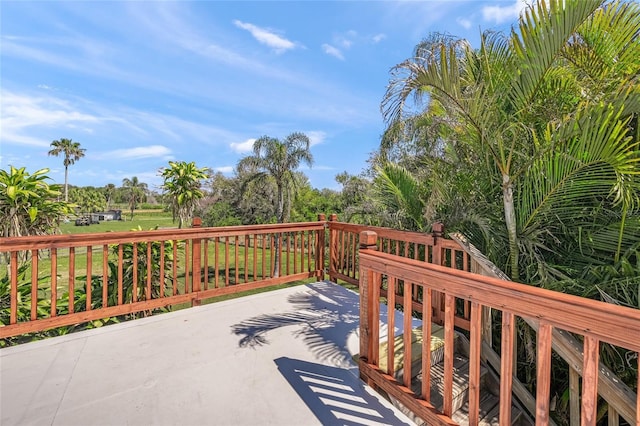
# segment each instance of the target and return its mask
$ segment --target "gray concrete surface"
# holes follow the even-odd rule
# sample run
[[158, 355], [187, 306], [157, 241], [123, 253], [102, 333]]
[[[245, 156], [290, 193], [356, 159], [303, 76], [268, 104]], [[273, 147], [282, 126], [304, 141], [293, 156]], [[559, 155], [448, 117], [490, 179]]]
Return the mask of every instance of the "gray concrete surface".
[[320, 282], [217, 303], [0, 350], [0, 419], [2, 425], [294, 425], [334, 424], [395, 425], [412, 424], [405, 416], [360, 381], [352, 356], [358, 352], [358, 295], [332, 283]]

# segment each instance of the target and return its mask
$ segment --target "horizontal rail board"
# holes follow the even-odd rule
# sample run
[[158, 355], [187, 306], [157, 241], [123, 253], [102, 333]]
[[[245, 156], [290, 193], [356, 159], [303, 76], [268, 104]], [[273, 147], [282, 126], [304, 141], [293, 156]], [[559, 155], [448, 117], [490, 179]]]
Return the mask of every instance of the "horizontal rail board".
[[566, 330], [597, 338], [621, 347], [640, 352], [640, 310], [610, 304], [544, 289], [483, 276], [369, 250], [360, 250], [360, 266], [365, 269], [422, 284], [429, 288], [487, 306], [514, 313], [519, 316], [537, 319]]

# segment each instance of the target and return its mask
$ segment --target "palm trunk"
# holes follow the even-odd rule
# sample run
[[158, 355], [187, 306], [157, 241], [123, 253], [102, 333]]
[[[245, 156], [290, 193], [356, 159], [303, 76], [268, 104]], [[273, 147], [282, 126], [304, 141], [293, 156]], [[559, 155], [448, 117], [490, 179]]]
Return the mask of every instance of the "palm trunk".
[[508, 234], [509, 244], [509, 250], [511, 269], [511, 279], [516, 282], [519, 282], [519, 251], [517, 237], [517, 229], [515, 211], [513, 197], [513, 183], [511, 180], [509, 175], [503, 173], [503, 183], [502, 187], [503, 191], [503, 199], [505, 219]]
[[68, 202], [68, 166], [65, 165], [65, 202]]
[[[273, 277], [279, 277], [280, 263], [280, 234], [274, 234], [274, 248], [275, 252], [273, 253], [274, 259], [274, 264]], [[276, 214], [278, 223], [283, 223], [284, 217], [284, 193], [282, 185], [278, 185], [277, 196], [277, 207]]]

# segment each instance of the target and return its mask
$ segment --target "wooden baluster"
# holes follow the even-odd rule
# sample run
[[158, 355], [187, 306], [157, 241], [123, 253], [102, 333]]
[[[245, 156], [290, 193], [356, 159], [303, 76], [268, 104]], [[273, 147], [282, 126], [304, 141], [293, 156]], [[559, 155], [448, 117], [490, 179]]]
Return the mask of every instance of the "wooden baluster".
[[203, 259], [203, 264], [202, 268], [204, 272], [203, 281], [203, 285], [202, 290], [208, 290], [209, 278], [209, 238], [203, 240], [203, 252], [204, 250]]
[[291, 239], [290, 240], [291, 234], [292, 233], [288, 232], [283, 234], [283, 238], [286, 237], [286, 267], [284, 268], [287, 276], [290, 275], [290, 269]]
[[423, 325], [422, 360], [422, 398], [429, 403], [430, 400], [431, 378], [431, 346], [432, 324], [431, 315], [432, 317], [432, 289], [423, 286], [423, 303], [422, 307]]
[[[10, 324], [16, 324], [17, 320], [17, 299], [18, 277], [17, 279], [18, 271], [18, 252], [13, 250], [10, 254]], [[31, 282], [32, 287], [38, 283]]]
[[607, 413], [608, 426], [619, 426], [619, 414], [615, 408], [608, 404]]
[[108, 291], [109, 283], [108, 276], [109, 272], [108, 257], [108, 245], [104, 243], [103, 248], [103, 278], [102, 282], [103, 286], [102, 291], [102, 307], [108, 307]]
[[185, 263], [184, 282], [185, 294], [190, 293], [192, 288], [189, 286], [190, 280], [190, 244], [189, 240], [185, 240], [184, 243]]
[[296, 274], [298, 273], [298, 233], [293, 232], [295, 233], [292, 233], [293, 239], [293, 273]]
[[411, 289], [412, 283], [405, 280], [403, 283], [403, 341], [404, 348], [403, 367], [403, 383], [407, 388], [411, 388], [412, 371], [411, 367], [412, 361], [412, 306]]
[[218, 288], [220, 286], [219, 281], [219, 272], [220, 268], [219, 261], [219, 238], [217, 235], [214, 240], [214, 288]]
[[[165, 241], [160, 241], [160, 250], [159, 257], [160, 255], [159, 270], [159, 274], [160, 298], [165, 297]], [[207, 280], [208, 282], [208, 277]]]
[[261, 279], [265, 279], [266, 273], [266, 238], [267, 238], [265, 234], [261, 234], [261, 242], [262, 262], [262, 272]]
[[153, 274], [152, 270], [153, 266], [152, 253], [152, 247], [153, 241], [147, 241], [146, 246], [146, 275], [145, 300], [152, 300], [152, 280]]
[[[86, 261], [86, 301], [85, 308], [87, 312], [91, 310], [92, 288], [92, 246], [87, 246]], [[134, 278], [134, 293], [136, 288], [137, 268], [137, 259], [136, 244], [133, 244], [134, 248], [133, 274]]]
[[536, 426], [549, 425], [550, 378], [551, 368], [551, 354], [552, 332], [552, 325], [540, 322], [537, 337], [537, 364], [536, 409]]
[[235, 279], [234, 284], [239, 284], [239, 271], [240, 267], [239, 262], [239, 236], [236, 235], [234, 238], [234, 263]]
[[253, 245], [252, 249], [253, 255], [253, 268], [252, 272], [253, 282], [257, 281], [258, 273], [258, 268], [257, 264], [258, 254], [257, 247], [258, 241], [258, 235], [253, 233], [252, 237]]
[[249, 250], [249, 236], [245, 234], [244, 239], [244, 283], [248, 283], [249, 262], [249, 256], [248, 258]]
[[123, 245], [118, 243], [118, 305], [123, 305], [123, 296], [124, 298], [123, 291]]
[[589, 336], [585, 336], [584, 340], [582, 400], [581, 419], [582, 426], [595, 426], [597, 421], [598, 383], [599, 353], [599, 340]]
[[387, 350], [387, 374], [394, 377], [395, 373], [395, 293], [394, 289], [398, 278], [393, 277], [389, 277], [387, 283], [387, 323], [388, 327], [387, 334], [387, 343], [388, 341]]
[[453, 377], [454, 355], [454, 332], [455, 310], [455, 297], [449, 294], [445, 294], [445, 301], [444, 328], [445, 351], [444, 356], [444, 378], [443, 413], [448, 417], [452, 417], [453, 399]]
[[481, 353], [482, 331], [482, 307], [476, 302], [471, 302], [470, 323], [470, 340], [469, 373], [469, 425], [477, 425], [479, 421], [480, 403], [480, 373]]
[[[36, 320], [37, 318], [38, 287], [38, 250], [34, 248], [31, 252], [31, 305], [30, 320]], [[71, 309], [70, 313], [74, 312]]]
[[51, 293], [51, 317], [57, 316], [57, 249], [52, 247], [51, 252], [51, 285], [50, 289]]
[[580, 373], [569, 364], [569, 404], [570, 422], [570, 426], [580, 426], [580, 416], [581, 412], [580, 403]]
[[511, 418], [513, 371], [514, 366], [513, 361], [514, 346], [513, 343], [515, 332], [515, 317], [511, 312], [502, 311], [501, 349], [500, 392], [500, 426], [507, 426], [511, 424]]
[[229, 287], [229, 237], [225, 235], [225, 283], [225, 287]]
[[177, 295], [178, 294], [177, 277], [177, 272], [178, 254], [177, 245], [178, 247], [178, 242], [174, 240], [172, 245], [173, 249], [172, 275], [173, 285], [173, 295]]
[[75, 248], [70, 246], [69, 251], [69, 285], [68, 310], [70, 314], [74, 313], [75, 309]]

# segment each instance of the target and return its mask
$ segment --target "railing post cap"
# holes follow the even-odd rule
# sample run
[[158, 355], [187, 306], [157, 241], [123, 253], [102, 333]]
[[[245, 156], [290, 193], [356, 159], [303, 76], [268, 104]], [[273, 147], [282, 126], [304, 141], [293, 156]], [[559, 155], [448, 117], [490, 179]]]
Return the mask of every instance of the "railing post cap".
[[363, 248], [371, 248], [376, 246], [377, 244], [377, 233], [374, 231], [368, 230], [364, 230], [366, 231], [361, 231], [359, 237], [360, 247]]
[[437, 235], [438, 236], [443, 236], [444, 234], [444, 224], [441, 222], [436, 222], [432, 224], [432, 233]]
[[192, 227], [197, 228], [202, 226], [202, 219], [199, 217], [194, 217], [192, 221]]
[[338, 217], [337, 214], [334, 213], [329, 216], [329, 221], [338, 221]]
[[323, 213], [319, 214], [318, 215], [318, 221], [325, 221], [326, 219], [326, 218], [325, 214], [321, 214]]

